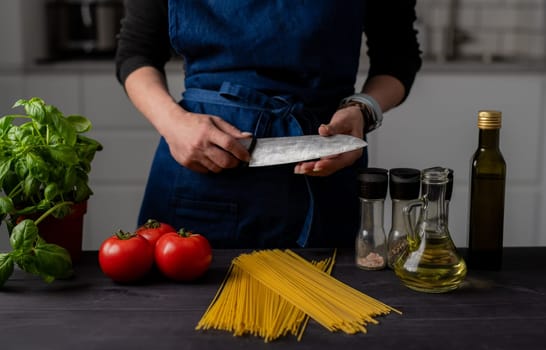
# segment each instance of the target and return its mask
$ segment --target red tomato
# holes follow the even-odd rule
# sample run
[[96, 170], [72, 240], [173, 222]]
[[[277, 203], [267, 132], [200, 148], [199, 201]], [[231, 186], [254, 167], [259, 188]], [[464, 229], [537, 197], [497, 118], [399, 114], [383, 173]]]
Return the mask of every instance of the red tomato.
[[155, 246], [155, 260], [157, 268], [167, 277], [176, 281], [191, 281], [203, 275], [208, 269], [212, 260], [212, 252], [211, 247], [208, 241], [204, 236], [185, 231], [182, 228], [180, 231], [168, 233], [160, 237]]
[[98, 257], [100, 267], [104, 274], [116, 282], [134, 282], [144, 277], [151, 269], [154, 259], [154, 247], [144, 238], [134, 233], [119, 231], [116, 234], [106, 239], [100, 246]]
[[154, 219], [148, 219], [147, 222], [140, 226], [136, 231], [136, 233], [147, 239], [154, 246], [159, 238], [164, 234], [170, 232], [177, 232], [170, 224], [160, 222]]

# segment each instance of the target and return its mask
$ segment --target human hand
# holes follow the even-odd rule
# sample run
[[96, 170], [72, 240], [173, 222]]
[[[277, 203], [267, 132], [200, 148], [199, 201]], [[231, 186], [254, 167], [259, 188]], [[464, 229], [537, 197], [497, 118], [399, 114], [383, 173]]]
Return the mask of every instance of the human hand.
[[250, 133], [241, 131], [218, 116], [188, 112], [181, 108], [170, 115], [172, 121], [168, 132], [164, 135], [169, 147], [171, 155], [177, 162], [191, 170], [201, 173], [213, 172], [218, 173], [225, 169], [236, 167], [241, 161], [248, 162], [251, 155], [238, 139], [250, 137]]
[[[358, 106], [348, 106], [348, 107], [337, 110], [332, 117], [329, 124], [321, 125], [318, 130], [319, 135], [326, 136], [337, 134], [346, 134], [361, 138], [363, 137], [363, 118], [361, 110]], [[303, 174], [313, 176], [327, 176], [332, 174], [343, 168], [351, 165], [362, 156], [362, 149], [357, 150], [322, 158], [319, 160], [298, 163], [294, 169], [294, 173], [299, 174]]]

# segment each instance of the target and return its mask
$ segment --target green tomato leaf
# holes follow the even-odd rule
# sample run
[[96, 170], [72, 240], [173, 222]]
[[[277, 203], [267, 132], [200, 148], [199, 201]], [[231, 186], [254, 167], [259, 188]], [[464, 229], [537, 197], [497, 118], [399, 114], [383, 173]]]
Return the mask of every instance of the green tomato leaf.
[[3, 215], [8, 214], [14, 211], [15, 209], [12, 199], [10, 197], [4, 196], [5, 197], [0, 197], [0, 214]]
[[14, 263], [9, 253], [2, 253], [4, 254], [0, 254], [0, 287], [2, 287], [12, 274], [14, 270]]
[[71, 276], [73, 272], [72, 267], [72, 263], [70, 255], [66, 249], [57, 245], [47, 243], [41, 239], [39, 239], [34, 250], [36, 261], [36, 265], [42, 277], [66, 278]]
[[16, 250], [26, 251], [32, 249], [38, 237], [38, 228], [34, 221], [29, 219], [25, 219], [15, 226], [12, 231], [10, 238], [10, 244], [13, 249]]
[[67, 117], [66, 116], [67, 121], [71, 123], [77, 133], [84, 133], [90, 130], [91, 130], [92, 126], [91, 122], [86, 117], [79, 115], [71, 115]]

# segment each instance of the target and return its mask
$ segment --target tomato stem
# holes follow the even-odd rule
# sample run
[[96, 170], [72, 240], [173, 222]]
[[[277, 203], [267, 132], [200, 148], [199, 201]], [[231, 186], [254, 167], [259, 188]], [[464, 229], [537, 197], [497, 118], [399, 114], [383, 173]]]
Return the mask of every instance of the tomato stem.
[[178, 233], [179, 236], [184, 237], [189, 237], [193, 234], [191, 232], [184, 229], [185, 228], [180, 228], [177, 233]]
[[148, 219], [143, 226], [145, 226], [147, 228], [158, 228], [162, 225], [161, 224], [158, 220], [152, 219]]
[[115, 234], [118, 239], [123, 240], [127, 240], [131, 238], [136, 236], [137, 234], [133, 232], [124, 231], [120, 229]]

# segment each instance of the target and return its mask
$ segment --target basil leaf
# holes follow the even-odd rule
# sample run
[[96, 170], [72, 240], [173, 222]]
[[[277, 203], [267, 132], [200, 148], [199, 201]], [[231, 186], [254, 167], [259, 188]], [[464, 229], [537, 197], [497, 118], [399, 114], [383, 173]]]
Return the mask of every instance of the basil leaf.
[[26, 197], [30, 198], [37, 193], [38, 193], [40, 186], [40, 182], [36, 179], [30, 174], [25, 178], [25, 179], [23, 183], [23, 193], [24, 193]]
[[64, 143], [70, 146], [74, 146], [76, 144], [77, 136], [76, 128], [62, 115], [52, 114], [53, 120], [53, 124], [55, 128], [57, 133], [64, 139]]
[[57, 208], [57, 209], [52, 212], [52, 216], [59, 219], [64, 217], [70, 214], [72, 209], [70, 205], [64, 205]]
[[23, 251], [31, 249], [34, 245], [38, 236], [38, 228], [34, 221], [29, 219], [25, 219], [15, 226], [12, 231], [10, 238], [10, 244], [14, 250], [21, 250]]
[[13, 108], [19, 107], [20, 106], [24, 106], [27, 101], [28, 100], [22, 99], [20, 99], [16, 101], [12, 107]]
[[19, 179], [15, 173], [16, 172], [10, 171], [9, 171], [4, 178], [3, 177], [1, 184], [0, 182], [1, 187], [4, 191], [4, 193], [11, 193], [15, 187], [19, 185]]
[[47, 163], [39, 156], [34, 153], [30, 152], [26, 154], [26, 162], [29, 170], [29, 174], [34, 178], [41, 182], [47, 182], [49, 177], [49, 167]]
[[73, 165], [77, 164], [79, 160], [76, 152], [73, 147], [65, 144], [56, 144], [49, 147], [49, 151], [52, 157], [56, 160], [60, 162], [65, 163], [69, 165]]
[[77, 133], [84, 133], [90, 130], [91, 130], [92, 125], [88, 118], [85, 117], [80, 115], [71, 115], [65, 118], [72, 124]]
[[2, 159], [2, 161], [0, 164], [0, 185], [2, 184], [3, 180], [7, 175], [9, 172], [11, 167], [12, 161], [11, 159], [6, 160]]
[[64, 248], [54, 244], [47, 243], [42, 240], [39, 240], [36, 245], [34, 251], [36, 259], [36, 265], [38, 268], [42, 277], [66, 278], [71, 276], [73, 272], [72, 269], [72, 262], [68, 251]]
[[35, 275], [39, 275], [40, 273], [36, 263], [36, 259], [34, 254], [30, 251], [16, 251], [14, 250], [11, 254], [15, 253], [13, 259], [18, 266], [24, 271], [31, 274]]
[[36, 207], [38, 211], [43, 212], [47, 211], [52, 206], [50, 201], [46, 199], [42, 199], [41, 202], [40, 200], [36, 206]]
[[5, 135], [9, 130], [12, 126], [12, 123], [15, 118], [16, 117], [11, 115], [7, 115], [1, 118], [0, 119], [0, 135]]
[[7, 135], [8, 139], [12, 141], [16, 141], [20, 140], [24, 133], [18, 126], [11, 126], [13, 127], [8, 130]]
[[71, 167], [65, 170], [62, 186], [63, 191], [68, 191], [72, 189], [73, 189], [76, 184], [78, 178], [78, 174], [76, 169], [75, 167]]
[[44, 118], [45, 120], [46, 116], [45, 104], [43, 100], [39, 98], [33, 97], [25, 103], [24, 104], [25, 110], [28, 115], [32, 117], [32, 119], [38, 122], [39, 123], [44, 123]]
[[57, 184], [58, 183], [50, 183], [45, 187], [44, 191], [44, 195], [45, 199], [49, 201], [53, 201], [57, 196], [61, 194], [61, 193]]
[[14, 270], [14, 264], [13, 260], [10, 255], [10, 253], [2, 253], [4, 254], [0, 254], [0, 287], [3, 286], [12, 274]]
[[78, 181], [76, 188], [76, 192], [74, 200], [76, 202], [80, 202], [84, 200], [89, 198], [93, 193], [91, 189], [85, 181]]
[[2, 197], [0, 197], [0, 214], [5, 215], [3, 214], [8, 214], [14, 211], [15, 210], [13, 202], [11, 198], [6, 196]]
[[23, 178], [27, 175], [28, 171], [28, 168], [26, 163], [26, 159], [20, 158], [16, 161], [15, 165], [14, 170], [16, 174], [19, 178]]

